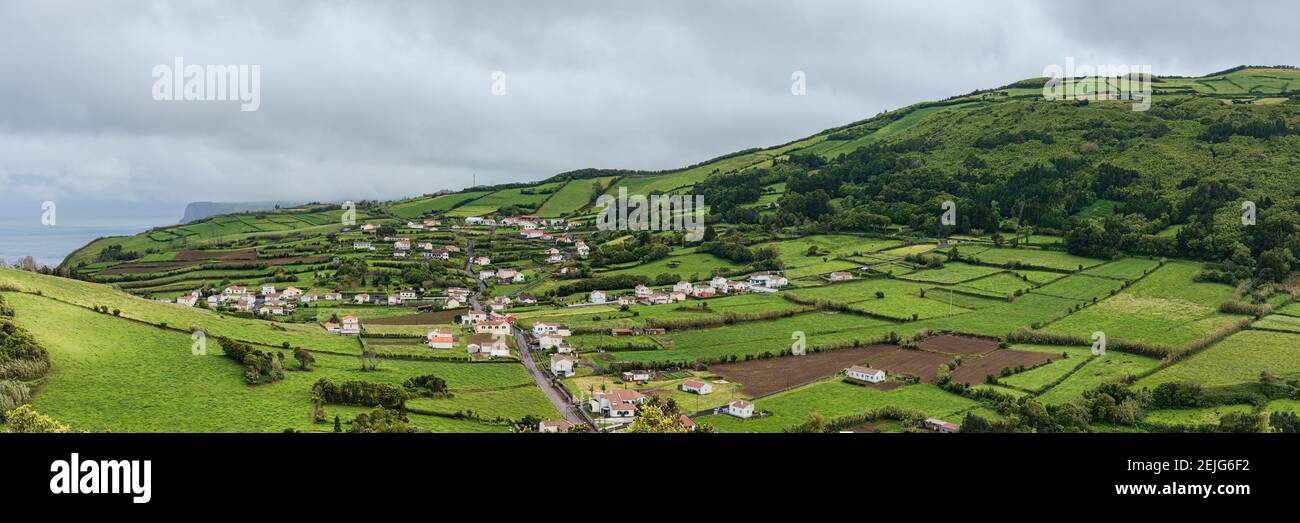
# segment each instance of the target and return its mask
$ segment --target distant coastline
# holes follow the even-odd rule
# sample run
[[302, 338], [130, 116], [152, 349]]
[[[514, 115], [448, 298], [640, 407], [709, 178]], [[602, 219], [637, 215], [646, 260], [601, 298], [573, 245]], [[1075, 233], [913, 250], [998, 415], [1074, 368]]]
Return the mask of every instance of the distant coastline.
[[153, 227], [170, 225], [177, 219], [173, 215], [142, 218], [118, 218], [98, 223], [81, 222], [44, 226], [34, 221], [0, 221], [0, 258], [8, 266], [27, 256], [32, 256], [39, 265], [57, 266], [72, 252], [101, 237], [129, 235], [137, 234]]

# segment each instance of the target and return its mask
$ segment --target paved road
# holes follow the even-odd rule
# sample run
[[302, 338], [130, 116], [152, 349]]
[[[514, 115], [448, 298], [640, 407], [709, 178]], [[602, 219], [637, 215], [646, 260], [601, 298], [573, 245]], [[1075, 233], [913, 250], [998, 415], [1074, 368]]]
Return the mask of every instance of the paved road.
[[[548, 374], [538, 366], [532, 357], [532, 348], [528, 341], [526, 333], [517, 327], [512, 325], [512, 332], [515, 338], [521, 361], [538, 386], [557, 410], [567, 421], [577, 424], [586, 424], [587, 420], [583, 417], [558, 389], [559, 385], [552, 383]], [[472, 240], [467, 240], [467, 261], [465, 269], [471, 276], [475, 277], [479, 290], [470, 297], [471, 310], [478, 312], [483, 310], [479, 300], [486, 291], [486, 286], [483, 281], [478, 279], [473, 265], [474, 249]]]
[[553, 384], [548, 374], [538, 366], [532, 357], [532, 348], [524, 331], [512, 325], [512, 329], [522, 362], [535, 381], [556, 409], [561, 413], [565, 420], [577, 424], [586, 424], [587, 420], [577, 411], [575, 406], [569, 403], [563, 393], [558, 390], [561, 385]]

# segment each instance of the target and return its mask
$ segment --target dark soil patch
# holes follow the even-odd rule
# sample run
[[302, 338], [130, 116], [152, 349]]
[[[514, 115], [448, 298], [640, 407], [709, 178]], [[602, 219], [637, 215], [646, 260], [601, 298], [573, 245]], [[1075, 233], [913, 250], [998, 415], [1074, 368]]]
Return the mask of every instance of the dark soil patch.
[[866, 347], [814, 353], [806, 355], [764, 359], [710, 366], [709, 371], [723, 377], [724, 379], [742, 384], [741, 392], [752, 397], [763, 396], [816, 381], [832, 378], [840, 371], [850, 366], [864, 364], [882, 355], [900, 350], [896, 345], [875, 345]]
[[1027, 369], [1044, 363], [1061, 359], [1061, 354], [1033, 352], [1005, 349], [995, 351], [986, 355], [970, 361], [965, 361], [962, 366], [952, 372], [951, 377], [952, 381], [973, 385], [985, 383], [988, 375], [998, 375], [1004, 367], [1014, 369], [1022, 364]]

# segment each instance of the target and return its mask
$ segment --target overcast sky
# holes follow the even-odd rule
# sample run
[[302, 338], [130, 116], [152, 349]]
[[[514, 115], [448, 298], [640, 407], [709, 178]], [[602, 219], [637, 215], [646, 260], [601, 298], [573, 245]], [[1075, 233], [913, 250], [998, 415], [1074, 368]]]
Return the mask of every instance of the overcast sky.
[[[1044, 67], [1074, 57], [1079, 64], [1151, 64], [1156, 74], [1200, 75], [1236, 65], [1296, 63], [1300, 48], [1295, 32], [1300, 10], [1294, 2], [1196, 2], [867, 1], [449, 2], [86, 1], [14, 0], [0, 6], [0, 217], [34, 217], [45, 199], [58, 202], [60, 216], [176, 214], [186, 201], [225, 201], [390, 198], [468, 186], [475, 172], [480, 183], [534, 180], [581, 167], [663, 169], [683, 166], [739, 149], [778, 144], [885, 110], [1041, 75]], [[261, 66], [260, 110], [242, 113], [238, 102], [155, 102], [153, 68], [177, 58], [190, 65], [239, 64]], [[791, 95], [791, 74], [806, 73], [806, 96]], [[493, 71], [505, 72], [505, 96], [493, 95]]]

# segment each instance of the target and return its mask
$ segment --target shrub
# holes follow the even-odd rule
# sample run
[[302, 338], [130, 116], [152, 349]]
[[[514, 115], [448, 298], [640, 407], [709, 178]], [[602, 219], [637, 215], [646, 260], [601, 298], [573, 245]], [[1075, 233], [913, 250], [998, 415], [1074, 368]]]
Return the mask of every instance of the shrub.
[[29, 405], [23, 405], [4, 414], [4, 420], [9, 430], [16, 433], [69, 433], [73, 430], [67, 425], [60, 422], [49, 416], [39, 413]]

